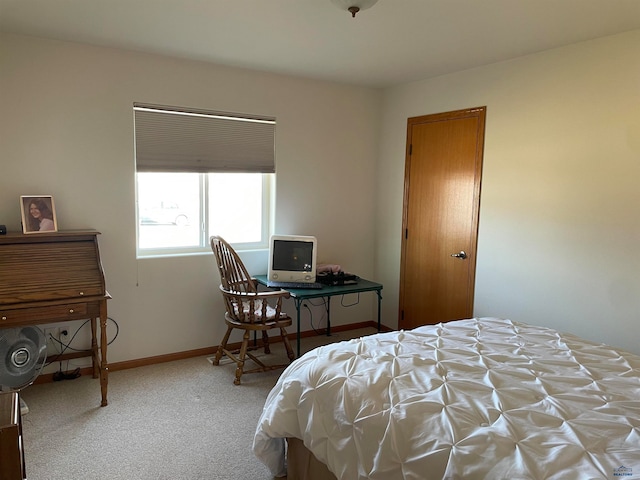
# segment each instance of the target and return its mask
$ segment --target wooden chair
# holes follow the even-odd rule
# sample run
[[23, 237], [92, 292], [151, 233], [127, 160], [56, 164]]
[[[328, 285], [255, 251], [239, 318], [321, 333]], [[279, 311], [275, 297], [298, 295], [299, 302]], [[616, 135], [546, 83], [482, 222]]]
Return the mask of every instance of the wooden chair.
[[[241, 376], [245, 373], [263, 372], [286, 367], [289, 364], [266, 365], [250, 352], [260, 346], [249, 346], [251, 332], [262, 331], [262, 342], [265, 354], [270, 354], [268, 330], [279, 329], [281, 340], [284, 344], [290, 364], [295, 356], [287, 335], [286, 328], [292, 325], [292, 319], [282, 311], [282, 300], [289, 297], [289, 292], [283, 290], [258, 292], [256, 280], [250, 277], [243, 263], [233, 248], [220, 236], [212, 236], [210, 240], [220, 275], [221, 281], [220, 288], [226, 309], [225, 318], [227, 330], [213, 360], [213, 365], [218, 365], [224, 354], [237, 364], [234, 383], [239, 386]], [[239, 329], [244, 331], [242, 343], [239, 350], [229, 350], [227, 344], [233, 329]], [[258, 366], [248, 370], [244, 369], [247, 356]]]

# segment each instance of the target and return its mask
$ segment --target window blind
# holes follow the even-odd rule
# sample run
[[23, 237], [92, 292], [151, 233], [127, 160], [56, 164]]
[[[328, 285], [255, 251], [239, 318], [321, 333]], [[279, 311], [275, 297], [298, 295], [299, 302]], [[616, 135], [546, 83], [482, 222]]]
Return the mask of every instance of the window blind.
[[136, 170], [142, 172], [234, 172], [275, 173], [275, 118], [243, 116], [237, 116], [229, 114], [150, 105], [134, 104]]

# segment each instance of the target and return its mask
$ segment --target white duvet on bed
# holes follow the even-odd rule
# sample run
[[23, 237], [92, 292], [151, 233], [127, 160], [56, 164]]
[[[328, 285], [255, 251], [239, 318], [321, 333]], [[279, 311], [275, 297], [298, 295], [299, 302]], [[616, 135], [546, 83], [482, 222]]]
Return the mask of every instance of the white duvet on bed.
[[471, 319], [417, 328], [411, 331], [389, 332], [318, 348], [297, 359], [284, 372], [267, 398], [254, 438], [254, 452], [276, 476], [286, 474], [284, 437], [296, 437], [340, 479], [535, 479], [640, 478], [640, 357], [544, 328], [496, 319]]

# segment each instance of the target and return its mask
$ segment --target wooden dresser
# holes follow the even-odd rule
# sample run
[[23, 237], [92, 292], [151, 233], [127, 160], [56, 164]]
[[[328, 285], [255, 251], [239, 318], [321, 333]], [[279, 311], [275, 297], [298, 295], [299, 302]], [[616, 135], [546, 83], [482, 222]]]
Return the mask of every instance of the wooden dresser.
[[[105, 287], [105, 281], [100, 258], [96, 231], [63, 231], [64, 232], [30, 234], [10, 233], [0, 236], [0, 328], [90, 319], [91, 329], [91, 348], [87, 351], [61, 355], [56, 360], [92, 356], [93, 378], [100, 378], [101, 394], [101, 406], [107, 406], [108, 365], [107, 360], [107, 301], [110, 297]], [[96, 331], [98, 317], [100, 321], [100, 332]]]

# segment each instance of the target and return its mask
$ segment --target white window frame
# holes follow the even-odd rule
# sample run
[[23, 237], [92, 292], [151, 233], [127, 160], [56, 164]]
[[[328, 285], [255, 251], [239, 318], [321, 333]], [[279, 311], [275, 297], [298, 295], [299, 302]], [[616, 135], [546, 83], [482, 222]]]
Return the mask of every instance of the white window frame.
[[[208, 174], [199, 172], [200, 217], [197, 221], [199, 226], [199, 246], [182, 246], [147, 248], [140, 248], [140, 237], [139, 200], [137, 184], [137, 172], [136, 174], [136, 246], [137, 258], [147, 258], [207, 254], [212, 253], [210, 245], [210, 236], [214, 234], [208, 220], [209, 216], [209, 204], [208, 191], [209, 183]], [[238, 251], [261, 250], [269, 248], [269, 239], [273, 230], [273, 205], [275, 174], [257, 174], [262, 176], [262, 200], [261, 204], [262, 210], [261, 239], [256, 242], [247, 242], [241, 243], [231, 242], [234, 248]]]

